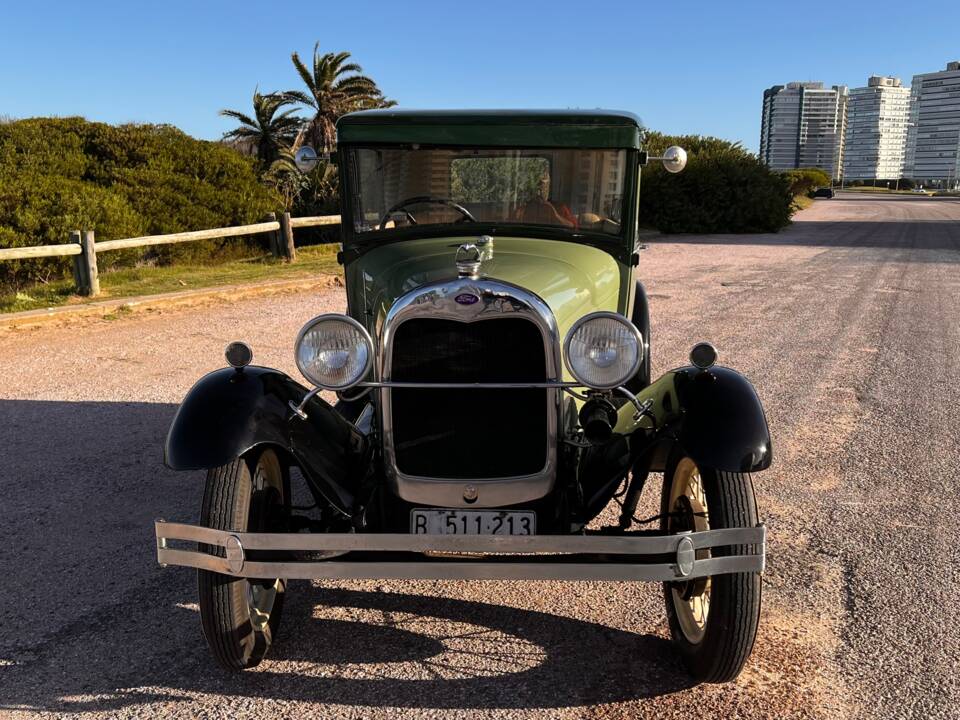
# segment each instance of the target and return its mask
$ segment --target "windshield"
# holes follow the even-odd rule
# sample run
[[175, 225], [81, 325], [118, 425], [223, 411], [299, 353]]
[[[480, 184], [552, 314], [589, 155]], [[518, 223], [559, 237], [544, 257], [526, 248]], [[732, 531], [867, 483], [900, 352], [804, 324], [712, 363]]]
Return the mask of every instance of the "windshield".
[[351, 150], [349, 162], [355, 233], [410, 227], [472, 223], [540, 226], [619, 235], [627, 159], [625, 150], [536, 149], [463, 149], [441, 148], [362, 148]]

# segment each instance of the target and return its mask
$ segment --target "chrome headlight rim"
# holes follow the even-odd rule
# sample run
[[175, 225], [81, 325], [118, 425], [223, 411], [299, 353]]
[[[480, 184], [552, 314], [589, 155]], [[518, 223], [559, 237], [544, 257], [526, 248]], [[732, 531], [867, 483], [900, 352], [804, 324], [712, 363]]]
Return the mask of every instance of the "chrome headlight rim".
[[[583, 316], [576, 321], [568, 331], [563, 343], [563, 359], [564, 365], [577, 382], [590, 389], [608, 391], [617, 389], [635, 376], [642, 366], [644, 361], [644, 339], [642, 334], [630, 320], [620, 313], [609, 311], [596, 311]], [[613, 319], [626, 327], [637, 341], [637, 358], [624, 378], [615, 383], [600, 385], [587, 383], [577, 374], [570, 361], [570, 345], [578, 330], [585, 324], [593, 320], [603, 318]]]
[[[362, 382], [371, 370], [373, 363], [374, 349], [371, 337], [366, 328], [356, 319], [342, 313], [324, 313], [309, 320], [301, 329], [296, 338], [294, 346], [294, 354], [297, 367], [302, 376], [315, 386], [327, 390], [340, 392], [351, 388]], [[360, 333], [367, 348], [366, 362], [362, 370], [352, 382], [344, 384], [334, 385], [320, 383], [306, 370], [301, 362], [299, 349], [306, 334], [318, 324], [331, 320], [345, 323], [350, 325]]]

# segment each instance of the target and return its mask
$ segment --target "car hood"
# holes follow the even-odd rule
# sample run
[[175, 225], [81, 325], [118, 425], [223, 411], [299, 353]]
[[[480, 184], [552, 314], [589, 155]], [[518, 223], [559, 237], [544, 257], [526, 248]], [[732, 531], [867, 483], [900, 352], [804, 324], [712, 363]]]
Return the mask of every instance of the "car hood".
[[[538, 295], [552, 309], [562, 338], [579, 317], [593, 311], [617, 311], [623, 269], [609, 253], [590, 245], [554, 240], [505, 237], [496, 237], [491, 258], [482, 263], [481, 276], [514, 284]], [[348, 279], [350, 313], [359, 319], [363, 316], [372, 335], [377, 338], [386, 314], [399, 297], [425, 284], [456, 278], [455, 255], [458, 246], [470, 240], [461, 237], [423, 239], [392, 243], [370, 250], [348, 268]]]

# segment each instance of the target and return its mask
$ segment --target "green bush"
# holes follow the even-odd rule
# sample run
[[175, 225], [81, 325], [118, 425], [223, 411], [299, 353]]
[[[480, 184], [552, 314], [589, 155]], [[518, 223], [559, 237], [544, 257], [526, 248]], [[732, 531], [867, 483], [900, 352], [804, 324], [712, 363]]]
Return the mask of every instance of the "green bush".
[[[221, 144], [197, 140], [170, 126], [144, 125], [112, 126], [76, 118], [53, 119], [39, 118], [0, 124], [0, 248], [67, 242], [70, 230], [94, 229], [98, 240], [195, 230], [257, 222], [280, 205], [277, 195], [258, 181], [252, 160]], [[97, 256], [102, 268], [139, 262], [213, 261], [251, 252], [251, 242], [227, 239], [151, 247]], [[69, 273], [70, 257], [0, 263], [0, 284], [16, 286]]]
[[802, 195], [808, 195], [818, 188], [831, 186], [832, 182], [829, 174], [818, 168], [801, 168], [803, 169], [789, 170], [784, 173], [790, 184], [790, 193], [795, 196]]
[[[107, 228], [114, 237], [131, 237], [143, 234], [144, 226], [141, 218], [123, 197], [107, 189], [75, 179], [30, 173], [20, 173], [15, 177], [0, 175], [0, 248], [67, 243], [71, 231], [82, 228], [89, 229]], [[5, 285], [19, 285], [27, 281], [47, 280], [62, 276], [70, 271], [71, 257], [62, 257], [0, 262], [0, 282]]]
[[776, 232], [789, 224], [793, 208], [793, 195], [787, 178], [766, 168], [759, 160], [736, 143], [706, 136], [668, 136], [654, 132], [647, 132], [645, 147], [651, 155], [660, 155], [669, 145], [679, 145], [688, 151], [688, 166], [683, 172], [675, 175], [666, 172], [659, 162], [652, 161], [642, 172], [639, 218], [641, 226], [652, 227], [666, 233], [735, 233]]

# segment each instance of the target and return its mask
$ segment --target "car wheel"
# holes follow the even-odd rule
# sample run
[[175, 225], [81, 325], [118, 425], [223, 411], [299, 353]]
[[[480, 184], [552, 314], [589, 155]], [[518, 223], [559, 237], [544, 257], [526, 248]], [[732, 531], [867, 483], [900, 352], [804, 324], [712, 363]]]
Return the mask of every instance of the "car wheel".
[[[255, 666], [262, 660], [275, 638], [281, 615], [286, 582], [282, 579], [257, 580], [233, 577], [206, 570], [198, 570], [199, 607], [204, 636], [216, 661], [227, 670], [240, 670]], [[283, 471], [277, 455], [271, 450], [267, 449], [237, 459], [225, 465], [208, 471], [201, 512], [201, 524], [214, 529], [238, 531], [263, 532], [282, 530], [284, 490]], [[224, 557], [225, 548], [200, 544], [199, 550]]]
[[[664, 594], [671, 637], [692, 677], [703, 682], [729, 682], [737, 677], [750, 655], [756, 636], [760, 616], [761, 582], [759, 573], [734, 573], [682, 582], [664, 583]], [[758, 523], [758, 513], [750, 474], [724, 472], [699, 466], [689, 457], [675, 453], [665, 471], [661, 505], [661, 529], [667, 533], [737, 527], [755, 527]], [[746, 545], [697, 550], [697, 559], [747, 551]]]

